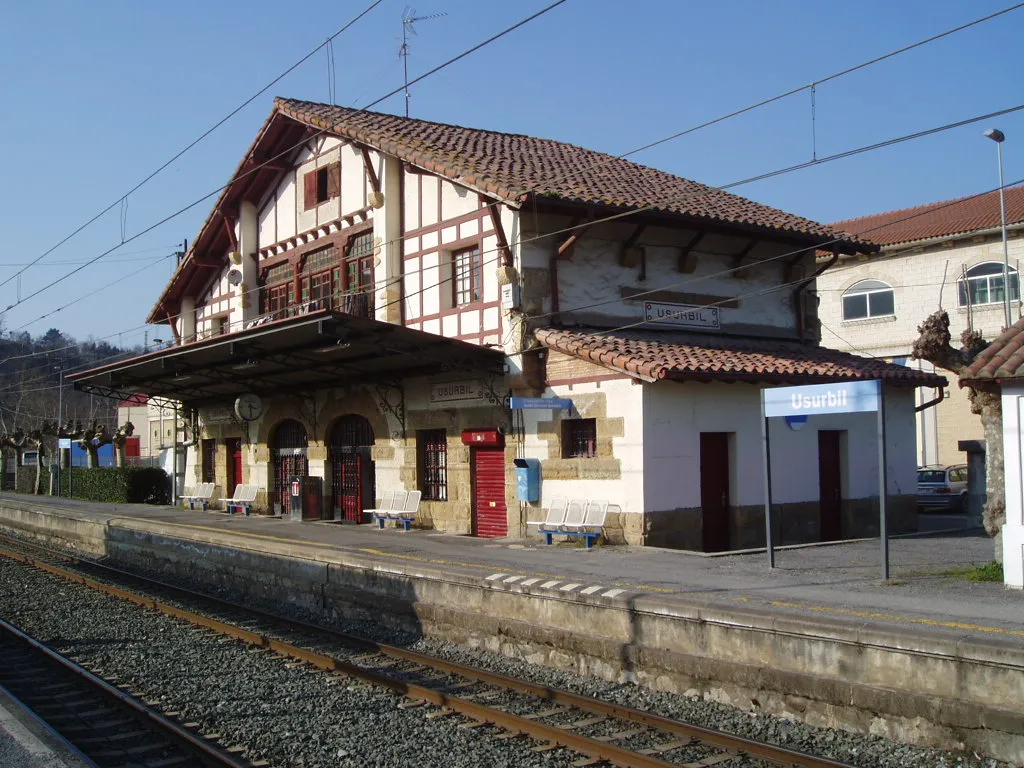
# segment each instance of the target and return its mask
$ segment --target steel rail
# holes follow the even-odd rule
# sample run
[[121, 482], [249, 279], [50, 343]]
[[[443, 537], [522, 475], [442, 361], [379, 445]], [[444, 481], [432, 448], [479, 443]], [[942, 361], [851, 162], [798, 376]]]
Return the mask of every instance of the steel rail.
[[159, 731], [161, 735], [188, 751], [205, 764], [215, 768], [251, 768], [252, 764], [249, 760], [239, 760], [224, 750], [194, 735], [136, 699], [65, 657], [57, 653], [38, 640], [0, 618], [0, 631], [29, 647], [61, 668], [87, 683], [91, 687], [114, 701], [121, 707], [145, 719]]
[[[498, 687], [526, 694], [595, 714], [612, 717], [749, 756], [796, 768], [855, 768], [850, 765], [614, 704], [598, 699], [518, 679], [377, 642], [304, 622], [266, 614], [234, 603], [36, 545], [0, 536], [0, 540], [50, 553], [67, 561], [78, 562], [222, 605], [304, 631], [336, 638], [381, 654]], [[673, 764], [547, 725], [496, 710], [415, 684], [396, 680], [356, 665], [183, 609], [101, 582], [16, 552], [0, 550], [1, 554], [102, 591], [242, 640], [309, 663], [323, 669], [339, 672], [384, 686], [404, 695], [457, 711], [475, 719], [566, 746], [589, 756], [626, 766], [668, 766]]]

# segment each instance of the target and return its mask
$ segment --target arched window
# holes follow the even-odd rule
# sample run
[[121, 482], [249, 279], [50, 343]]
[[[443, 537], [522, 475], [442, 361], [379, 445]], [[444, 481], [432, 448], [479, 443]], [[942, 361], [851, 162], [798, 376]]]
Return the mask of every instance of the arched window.
[[[1005, 266], [999, 262], [987, 262], [975, 266], [966, 271], [966, 276], [957, 281], [959, 307], [1002, 303], [1005, 301], [1003, 271]], [[1010, 299], [1016, 302], [1019, 298], [1019, 277], [1016, 269], [1011, 267], [1008, 271], [1010, 287]]]
[[863, 280], [850, 287], [842, 296], [842, 320], [853, 320], [894, 315], [894, 289], [886, 283], [876, 280]]

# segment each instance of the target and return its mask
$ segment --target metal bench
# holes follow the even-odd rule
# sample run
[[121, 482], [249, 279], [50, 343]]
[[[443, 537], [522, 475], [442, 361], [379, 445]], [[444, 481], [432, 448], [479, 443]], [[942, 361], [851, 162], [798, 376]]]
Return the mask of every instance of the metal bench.
[[409, 531], [417, 515], [420, 502], [422, 496], [422, 492], [418, 490], [414, 490], [407, 493], [404, 505], [395, 504], [391, 511], [388, 512], [387, 517], [397, 523], [401, 522], [405, 531]]
[[553, 498], [547, 511], [547, 515], [544, 520], [536, 521], [528, 521], [526, 526], [539, 526], [542, 532], [544, 528], [552, 528], [564, 523], [566, 514], [568, 510], [569, 500], [564, 498]]
[[390, 511], [396, 508], [396, 503], [399, 508], [404, 506], [407, 495], [407, 492], [403, 490], [390, 490], [384, 492], [379, 507], [363, 510], [364, 516], [371, 516], [378, 527], [382, 529]]
[[189, 509], [195, 509], [197, 504], [204, 512], [216, 491], [216, 483], [198, 483], [192, 493], [180, 496], [182, 503], [187, 505]]
[[408, 531], [415, 520], [422, 494], [419, 490], [409, 491], [400, 490], [384, 492], [379, 508], [364, 510], [364, 514], [371, 515], [379, 530], [384, 529], [386, 521], [392, 520], [403, 525], [404, 530]]
[[232, 498], [221, 498], [220, 501], [225, 503], [227, 512], [232, 515], [236, 509], [241, 513], [247, 515], [251, 515], [251, 506], [255, 501], [259, 489], [257, 485], [243, 484], [239, 484], [235, 488]]
[[566, 515], [562, 523], [549, 526], [541, 525], [540, 530], [545, 536], [547, 545], [552, 545], [554, 535], [574, 536], [584, 538], [586, 549], [591, 548], [594, 540], [601, 536], [607, 513], [609, 502], [601, 500], [571, 500], [568, 504]]

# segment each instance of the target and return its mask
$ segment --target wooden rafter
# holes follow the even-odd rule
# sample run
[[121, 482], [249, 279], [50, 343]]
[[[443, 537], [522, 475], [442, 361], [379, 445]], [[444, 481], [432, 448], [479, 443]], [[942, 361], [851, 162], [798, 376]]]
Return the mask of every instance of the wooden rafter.
[[239, 247], [237, 237], [235, 231], [235, 222], [227, 216], [224, 216], [223, 221], [224, 225], [229, 241], [230, 247], [232, 251], [238, 251]]
[[591, 208], [585, 217], [577, 215], [570, 222], [568, 229], [572, 230], [567, 238], [558, 246], [557, 253], [557, 258], [565, 260], [571, 260], [573, 256], [575, 246], [594, 218], [594, 212]]
[[360, 145], [360, 149], [362, 156], [366, 173], [371, 185], [372, 190], [377, 193], [381, 191], [379, 179], [373, 165], [368, 148], [364, 145]]
[[497, 238], [499, 251], [501, 253], [503, 266], [512, 266], [513, 262], [512, 256], [504, 229], [501, 221], [499, 203], [495, 201], [490, 203], [488, 207], [493, 229]]

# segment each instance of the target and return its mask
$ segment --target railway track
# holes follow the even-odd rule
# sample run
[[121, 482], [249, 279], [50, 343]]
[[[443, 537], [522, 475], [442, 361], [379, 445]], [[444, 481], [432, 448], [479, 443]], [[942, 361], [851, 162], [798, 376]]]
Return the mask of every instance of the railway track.
[[60, 655], [5, 621], [0, 620], [0, 654], [5, 662], [0, 667], [0, 684], [51, 729], [100, 768], [148, 768], [250, 768], [251, 763], [237, 759], [214, 744], [190, 732], [131, 696]]
[[245, 643], [345, 677], [362, 685], [380, 687], [405, 697], [400, 708], [422, 707], [426, 718], [451, 718], [456, 728], [496, 727], [495, 739], [529, 738], [535, 740], [534, 752], [568, 748], [580, 756], [572, 765], [613, 764], [630, 768], [782, 765], [797, 768], [851, 768], [846, 764], [639, 711], [373, 641], [245, 608], [228, 602], [1, 536], [0, 555], [166, 614]]

